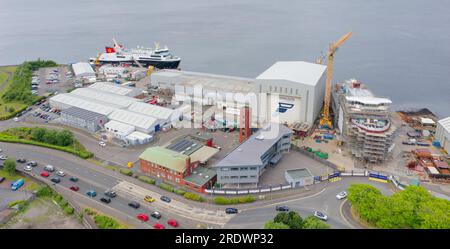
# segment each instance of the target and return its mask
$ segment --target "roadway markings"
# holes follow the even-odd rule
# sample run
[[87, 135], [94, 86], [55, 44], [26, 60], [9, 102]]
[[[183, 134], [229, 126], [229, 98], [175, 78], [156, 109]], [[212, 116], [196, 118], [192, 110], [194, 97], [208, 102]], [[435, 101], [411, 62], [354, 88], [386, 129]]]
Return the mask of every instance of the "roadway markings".
[[355, 229], [355, 228], [346, 218], [343, 214], [343, 208], [344, 204], [348, 201], [347, 200], [346, 198], [341, 204], [339, 208], [339, 210], [342, 220], [346, 221], [345, 222], [350, 228]]

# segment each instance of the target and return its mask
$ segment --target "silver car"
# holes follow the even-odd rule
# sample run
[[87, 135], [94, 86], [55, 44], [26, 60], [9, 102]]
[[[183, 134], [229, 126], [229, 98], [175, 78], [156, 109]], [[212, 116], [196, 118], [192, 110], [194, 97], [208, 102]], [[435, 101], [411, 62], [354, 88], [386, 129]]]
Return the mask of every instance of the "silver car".
[[345, 191], [343, 191], [339, 193], [336, 195], [337, 200], [338, 199], [339, 200], [343, 199], [347, 197], [347, 192]]
[[323, 213], [318, 211], [314, 211], [313, 215], [317, 218], [324, 221], [327, 221], [328, 219], [327, 215], [326, 215]]

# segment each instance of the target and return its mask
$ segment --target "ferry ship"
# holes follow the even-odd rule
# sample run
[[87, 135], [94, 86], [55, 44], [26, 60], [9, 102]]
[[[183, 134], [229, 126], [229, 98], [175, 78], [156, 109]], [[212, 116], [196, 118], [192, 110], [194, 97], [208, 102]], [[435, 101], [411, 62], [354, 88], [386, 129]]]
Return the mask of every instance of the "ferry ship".
[[162, 48], [156, 43], [154, 48], [139, 47], [130, 49], [126, 49], [123, 45], [118, 44], [114, 38], [113, 41], [113, 47], [105, 47], [105, 52], [100, 54], [97, 58], [91, 58], [90, 63], [94, 65], [113, 64], [134, 64], [134, 65], [147, 67], [152, 66], [161, 69], [177, 69], [181, 61], [181, 58], [172, 54], [167, 47]]

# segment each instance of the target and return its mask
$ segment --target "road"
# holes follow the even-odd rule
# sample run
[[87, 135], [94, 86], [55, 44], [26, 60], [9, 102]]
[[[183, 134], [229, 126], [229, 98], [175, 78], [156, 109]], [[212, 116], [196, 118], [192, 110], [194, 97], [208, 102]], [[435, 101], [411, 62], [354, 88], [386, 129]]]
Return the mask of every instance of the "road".
[[[108, 189], [122, 185], [118, 183], [126, 183], [136, 187], [140, 186], [146, 190], [153, 197], [157, 198], [161, 195], [149, 189], [157, 187], [140, 182], [136, 179], [125, 176], [119, 173], [108, 170], [96, 165], [93, 165], [87, 161], [66, 153], [40, 147], [18, 144], [12, 144], [0, 142], [0, 146], [3, 150], [2, 154], [7, 155], [12, 158], [24, 158], [38, 162], [39, 165], [33, 169], [30, 173], [42, 178], [39, 174], [43, 171], [43, 167], [48, 164], [55, 166], [56, 169], [63, 170], [66, 174], [58, 185], [68, 189], [75, 184], [81, 189], [77, 192], [73, 192], [73, 197], [82, 198], [85, 203], [88, 197], [85, 193], [89, 190], [95, 190], [98, 194], [95, 198], [91, 198], [97, 207], [107, 210], [111, 208], [127, 215], [127, 219], [135, 219], [136, 215], [140, 213], [145, 213], [148, 215], [155, 210], [162, 214], [162, 218], [159, 222], [166, 225], [168, 219], [176, 219], [180, 224], [180, 228], [194, 228], [198, 223], [209, 224], [215, 227], [220, 227], [225, 224], [232, 215], [225, 215], [222, 209], [207, 209], [196, 207], [186, 204], [186, 200], [181, 201], [169, 194], [173, 201], [167, 204], [157, 199], [155, 203], [147, 203], [140, 199], [130, 191], [122, 191], [117, 197], [112, 200], [110, 204], [105, 204], [99, 201], [103, 194]], [[129, 200], [135, 200], [142, 204], [140, 208], [136, 210], [128, 206]], [[69, 181], [70, 176], [75, 176], [79, 178], [79, 181], [75, 183]], [[25, 165], [18, 163], [17, 169], [23, 171]], [[219, 218], [223, 218], [220, 224], [213, 222]], [[151, 218], [150, 225], [156, 224], [156, 220]], [[51, 173], [49, 179], [55, 176], [55, 173]]]
[[264, 223], [272, 219], [276, 216], [275, 205], [286, 205], [292, 210], [298, 212], [303, 218], [311, 215], [314, 210], [320, 211], [326, 214], [329, 218], [327, 222], [332, 229], [344, 229], [357, 228], [342, 215], [342, 205], [344, 200], [337, 200], [336, 195], [340, 192], [348, 189], [351, 183], [366, 183], [376, 187], [385, 195], [389, 195], [393, 194], [393, 190], [392, 185], [368, 180], [367, 177], [348, 177], [336, 182], [327, 184], [321, 191], [309, 196], [299, 198], [270, 204], [241, 210], [241, 212], [230, 220], [225, 227], [229, 229], [239, 228], [242, 229], [259, 229], [264, 227]]

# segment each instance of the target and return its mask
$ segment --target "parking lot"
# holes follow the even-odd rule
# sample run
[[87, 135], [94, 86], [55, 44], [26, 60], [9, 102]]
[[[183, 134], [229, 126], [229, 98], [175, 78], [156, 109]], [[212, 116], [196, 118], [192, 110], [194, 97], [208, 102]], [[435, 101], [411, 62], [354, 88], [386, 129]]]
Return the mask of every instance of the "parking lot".
[[68, 90], [73, 88], [73, 82], [74, 82], [72, 74], [67, 66], [61, 66], [59, 67], [40, 68], [36, 74], [39, 80], [38, 94], [41, 96], [47, 96], [52, 93], [65, 92]]

